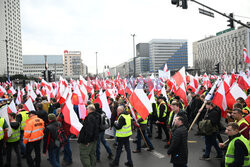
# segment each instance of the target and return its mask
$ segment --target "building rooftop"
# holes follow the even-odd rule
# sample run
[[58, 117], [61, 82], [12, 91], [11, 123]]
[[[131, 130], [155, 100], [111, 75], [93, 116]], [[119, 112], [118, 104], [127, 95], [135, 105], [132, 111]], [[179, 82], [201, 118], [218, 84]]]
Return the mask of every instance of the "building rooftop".
[[[23, 55], [23, 64], [45, 64], [45, 57], [44, 57], [45, 55]], [[63, 55], [47, 55], [46, 54], [47, 58], [48, 64], [63, 64]]]

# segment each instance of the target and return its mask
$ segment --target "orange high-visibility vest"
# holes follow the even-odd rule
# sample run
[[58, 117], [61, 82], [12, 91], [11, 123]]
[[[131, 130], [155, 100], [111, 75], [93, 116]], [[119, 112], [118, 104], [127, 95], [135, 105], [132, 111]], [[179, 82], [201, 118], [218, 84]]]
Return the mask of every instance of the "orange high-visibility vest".
[[43, 120], [39, 118], [35, 115], [36, 116], [32, 116], [30, 119], [26, 120], [24, 130], [23, 143], [26, 144], [29, 142], [34, 142], [42, 139], [44, 135], [43, 131], [44, 129], [44, 122]]

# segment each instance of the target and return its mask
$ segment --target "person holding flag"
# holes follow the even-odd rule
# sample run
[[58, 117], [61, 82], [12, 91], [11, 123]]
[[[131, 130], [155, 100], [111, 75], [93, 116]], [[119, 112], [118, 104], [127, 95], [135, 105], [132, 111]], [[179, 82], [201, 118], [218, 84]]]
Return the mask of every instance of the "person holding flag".
[[0, 166], [3, 166], [3, 158], [4, 142], [4, 133], [8, 131], [8, 125], [5, 119], [1, 117], [0, 118]]
[[148, 137], [147, 132], [146, 134], [147, 127], [148, 117], [144, 120], [142, 119], [140, 115], [136, 112], [137, 118], [136, 122], [140, 125], [139, 126], [137, 129], [137, 142], [136, 140], [137, 145], [137, 149], [132, 151], [134, 152], [132, 153], [140, 153], [141, 151], [141, 141], [142, 137], [144, 138], [147, 143], [147, 145], [150, 147], [146, 150], [149, 151], [155, 150], [154, 149], [153, 145]]

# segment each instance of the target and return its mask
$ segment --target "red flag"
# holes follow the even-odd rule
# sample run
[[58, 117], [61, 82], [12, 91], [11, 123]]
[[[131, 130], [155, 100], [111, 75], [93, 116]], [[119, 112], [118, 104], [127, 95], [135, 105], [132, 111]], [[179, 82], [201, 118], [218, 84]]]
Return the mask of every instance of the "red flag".
[[250, 64], [250, 60], [249, 57], [247, 53], [247, 49], [245, 47], [243, 50], [243, 56], [244, 62], [248, 64], [249, 62]]

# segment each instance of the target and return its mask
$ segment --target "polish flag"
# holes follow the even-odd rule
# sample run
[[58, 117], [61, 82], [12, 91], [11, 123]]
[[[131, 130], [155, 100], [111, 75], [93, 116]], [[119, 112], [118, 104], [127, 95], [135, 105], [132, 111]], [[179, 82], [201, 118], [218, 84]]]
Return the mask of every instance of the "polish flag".
[[232, 86], [236, 79], [236, 74], [235, 76], [234, 70], [233, 70], [230, 81], [230, 88]]
[[12, 87], [11, 86], [7, 92], [9, 95], [11, 92], [12, 95], [16, 94], [16, 90]]
[[167, 102], [168, 102], [168, 95], [167, 97], [165, 86], [163, 86], [161, 90], [161, 94], [165, 97]]
[[224, 82], [222, 83], [221, 84], [218, 89], [214, 96], [213, 101], [212, 99], [212, 103], [216, 105], [221, 109], [222, 113], [221, 112], [222, 116], [222, 117], [226, 118], [227, 114], [226, 112], [227, 104], [226, 100], [225, 91]]
[[[70, 93], [70, 88], [68, 87], [66, 87], [65, 91], [64, 91], [62, 96], [60, 97], [59, 102], [61, 104], [65, 102], [69, 93]], [[72, 95], [71, 94], [71, 96], [72, 96]]]
[[111, 118], [111, 112], [107, 99], [106, 93], [102, 93], [99, 97], [102, 104], [102, 109], [106, 114], [108, 118]]
[[250, 109], [250, 95], [248, 95], [245, 101], [245, 102]]
[[225, 86], [224, 84], [225, 88], [225, 92], [226, 94], [229, 90], [230, 86], [230, 80], [228, 76], [226, 75], [224, 75], [224, 80]]
[[8, 110], [7, 108], [8, 112], [9, 113], [17, 113], [16, 105], [15, 104], [13, 99], [12, 101], [8, 106]]
[[246, 91], [249, 87], [250, 85], [250, 81], [247, 77], [246, 74], [242, 73], [241, 73], [238, 78], [237, 81], [238, 84], [241, 89]]
[[168, 72], [167, 62], [164, 67], [163, 71]]
[[167, 86], [170, 88], [171, 92], [176, 92], [177, 87], [176, 89], [177, 86], [174, 79], [172, 78], [170, 79], [168, 79], [167, 82]]
[[32, 101], [30, 97], [25, 103], [24, 105], [24, 109], [27, 111], [35, 111], [35, 109]]
[[226, 94], [227, 106], [231, 109], [232, 109], [234, 104], [236, 103], [236, 99], [240, 97], [241, 97], [245, 100], [247, 97], [246, 95], [238, 85], [236, 82], [230, 89], [230, 91]]
[[151, 104], [154, 103], [156, 103], [154, 93], [154, 89], [152, 89], [148, 96], [149, 100]]
[[72, 94], [70, 93], [63, 106], [61, 110], [63, 114], [65, 122], [69, 124], [70, 126], [71, 124], [70, 131], [71, 133], [77, 136], [78, 135], [80, 131], [83, 126], [79, 121], [79, 120], [73, 108], [73, 104], [71, 102], [71, 98]]
[[131, 104], [140, 115], [144, 121], [148, 116], [149, 114], [150, 113], [152, 112], [152, 107], [150, 102], [147, 96], [142, 88], [136, 88], [130, 97], [129, 100]]
[[0, 87], [0, 92], [7, 93], [5, 88], [1, 86]]
[[137, 120], [137, 116], [133, 108], [129, 102], [129, 106], [133, 119], [136, 121], [134, 122], [137, 127], [139, 127], [139, 125], [136, 120]]
[[19, 87], [18, 86], [18, 91], [16, 101], [17, 106], [18, 105], [22, 103], [22, 92], [21, 92]]
[[[8, 127], [11, 127], [9, 120], [7, 109], [7, 105], [6, 105], [0, 108], [0, 118], [4, 118], [6, 122], [8, 125]], [[12, 133], [12, 128], [8, 128], [7, 134], [9, 138], [10, 137]]]
[[250, 64], [250, 60], [249, 57], [247, 53], [247, 49], [245, 47], [243, 50], [243, 56], [244, 62], [248, 64], [249, 62]]
[[182, 67], [177, 73], [176, 72], [172, 78], [174, 79], [177, 86], [180, 86], [183, 82], [186, 83], [186, 82], [185, 67]]
[[185, 85], [184, 81], [177, 90], [176, 89], [175, 95], [180, 97], [180, 100], [181, 98], [183, 102], [186, 107], [188, 105], [186, 93]]
[[120, 78], [120, 73], [118, 72], [117, 80], [121, 79]]

